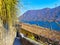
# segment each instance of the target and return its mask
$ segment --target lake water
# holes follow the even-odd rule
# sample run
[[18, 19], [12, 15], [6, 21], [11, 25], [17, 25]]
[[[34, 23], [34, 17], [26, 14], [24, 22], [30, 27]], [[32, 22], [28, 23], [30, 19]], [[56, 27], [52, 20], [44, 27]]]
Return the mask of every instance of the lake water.
[[49, 24], [49, 22], [37, 21], [24, 21], [24, 23], [27, 23], [35, 25], [41, 26], [45, 28], [51, 28], [52, 26], [52, 30], [60, 31], [60, 22], [58, 22], [58, 24], [55, 22], [50, 22]]

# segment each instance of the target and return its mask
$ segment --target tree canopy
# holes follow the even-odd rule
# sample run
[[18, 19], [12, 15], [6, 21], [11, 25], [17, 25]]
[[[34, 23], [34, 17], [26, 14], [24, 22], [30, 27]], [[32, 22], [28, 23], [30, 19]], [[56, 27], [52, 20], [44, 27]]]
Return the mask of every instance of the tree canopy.
[[0, 17], [3, 21], [3, 23], [8, 23], [9, 26], [13, 24], [15, 21], [15, 20], [17, 17], [16, 18], [17, 12], [17, 8], [18, 0], [0, 0]]

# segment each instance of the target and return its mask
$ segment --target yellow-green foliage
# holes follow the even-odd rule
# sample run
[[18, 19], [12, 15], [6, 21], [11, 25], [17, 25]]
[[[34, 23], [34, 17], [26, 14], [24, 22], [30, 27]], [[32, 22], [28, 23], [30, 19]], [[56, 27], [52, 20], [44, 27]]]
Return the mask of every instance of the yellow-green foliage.
[[[10, 25], [8, 26], [13, 25], [11, 24], [15, 22], [14, 21], [16, 18], [16, 14], [17, 16], [16, 11], [17, 13], [17, 7], [16, 9], [17, 5], [16, 7], [17, 3], [17, 0], [0, 0], [0, 17], [4, 22], [5, 20], [5, 24], [6, 22]], [[13, 22], [12, 23], [12, 21], [13, 21]]]
[[23, 28], [20, 32], [22, 33], [27, 37], [33, 40], [35, 40], [34, 36], [31, 32], [25, 31]]

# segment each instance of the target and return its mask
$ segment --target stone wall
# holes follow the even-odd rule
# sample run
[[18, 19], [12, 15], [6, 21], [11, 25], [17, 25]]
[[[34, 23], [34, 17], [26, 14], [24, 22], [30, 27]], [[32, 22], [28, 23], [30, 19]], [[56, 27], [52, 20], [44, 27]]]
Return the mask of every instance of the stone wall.
[[34, 45], [34, 44], [23, 38], [21, 40], [22, 45]]

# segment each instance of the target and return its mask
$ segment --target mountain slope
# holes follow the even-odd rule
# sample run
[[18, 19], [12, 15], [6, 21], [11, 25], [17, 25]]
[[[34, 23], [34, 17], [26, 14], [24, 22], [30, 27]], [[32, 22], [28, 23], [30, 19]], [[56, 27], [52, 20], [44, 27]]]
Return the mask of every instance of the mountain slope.
[[[50, 21], [56, 18], [57, 21], [60, 21], [59, 19], [60, 19], [60, 6], [58, 7], [50, 9], [50, 8], [45, 8], [40, 10], [30, 10], [25, 13], [23, 15], [18, 18], [20, 19], [21, 21], [46, 21], [49, 20]], [[55, 15], [56, 15], [56, 16]], [[54, 16], [55, 16], [55, 17]]]
[[[60, 31], [60, 6], [55, 8], [49, 9], [51, 8], [46, 8], [39, 10], [30, 10], [25, 13], [21, 16], [19, 18], [20, 21], [25, 23], [34, 24], [47, 28], [51, 28], [51, 26], [53, 30], [57, 30]], [[56, 24], [56, 22], [57, 22], [57, 23]]]

